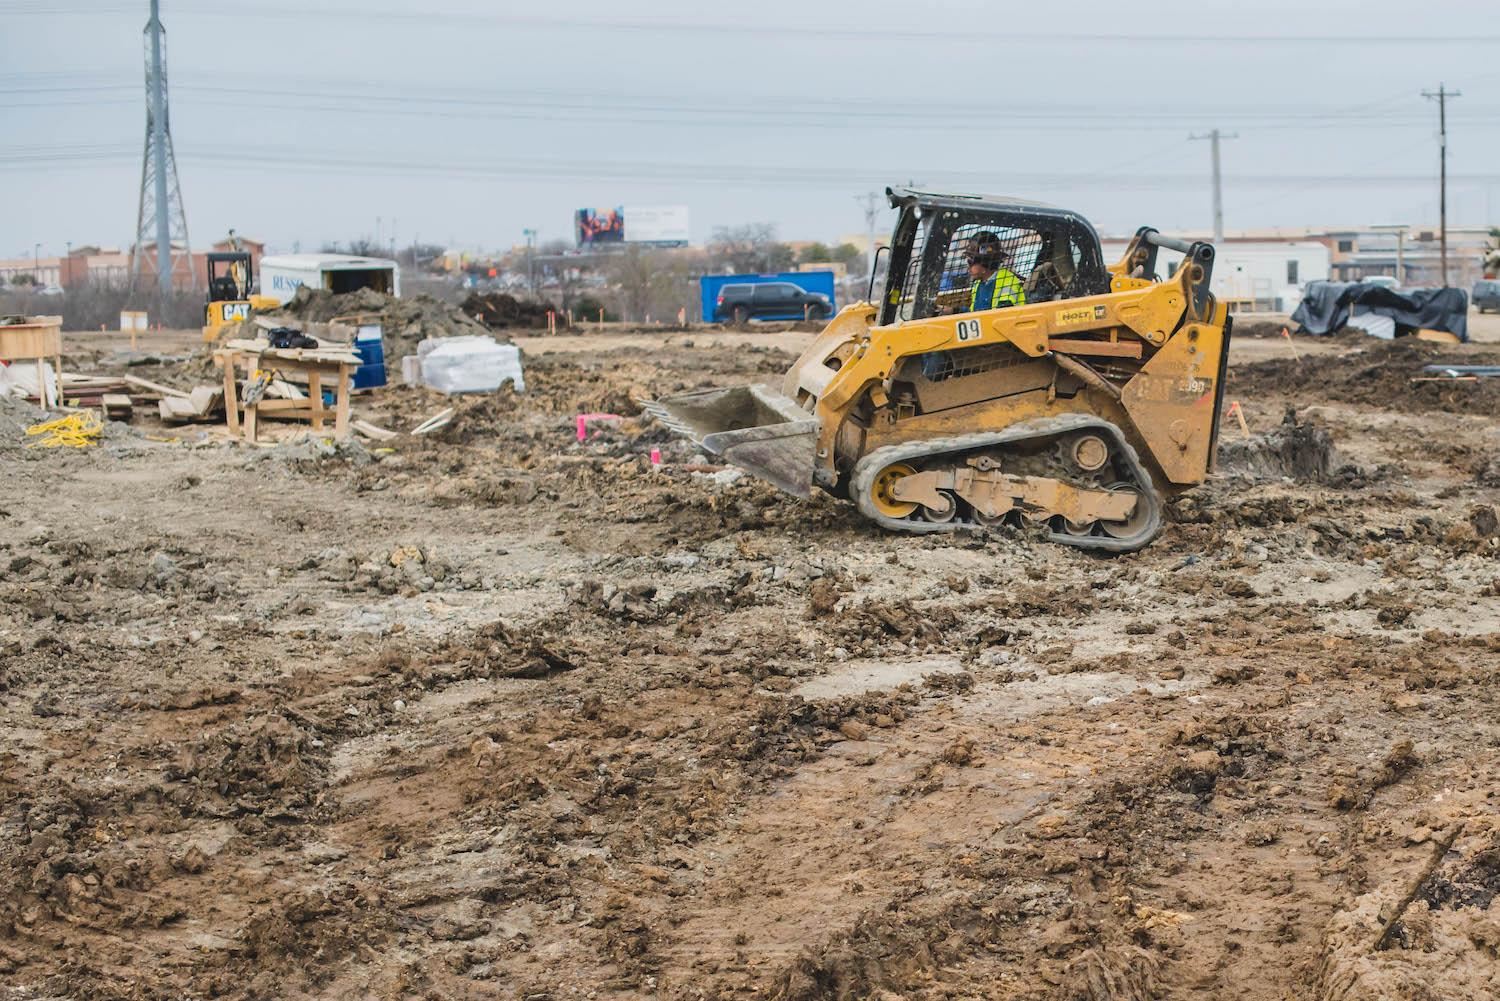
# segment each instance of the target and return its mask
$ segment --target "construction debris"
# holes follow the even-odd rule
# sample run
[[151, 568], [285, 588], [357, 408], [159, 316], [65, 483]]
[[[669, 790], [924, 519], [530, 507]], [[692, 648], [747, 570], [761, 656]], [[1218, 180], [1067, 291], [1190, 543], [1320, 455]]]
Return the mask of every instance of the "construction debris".
[[387, 441], [399, 437], [399, 432], [392, 431], [375, 425], [363, 419], [352, 419], [350, 425], [353, 429], [363, 435], [376, 441]]
[[108, 419], [129, 422], [133, 417], [134, 406], [130, 395], [114, 393], [106, 393], [101, 396], [100, 403]]
[[[340, 295], [303, 286], [281, 311], [268, 314], [267, 318], [277, 320], [277, 325], [303, 326], [289, 321], [328, 323], [339, 318], [367, 314], [377, 315], [383, 331], [386, 354], [395, 357], [416, 352], [416, 345], [425, 338], [489, 334], [489, 328], [466, 314], [462, 308], [445, 303], [425, 294], [398, 298], [367, 289]], [[244, 336], [237, 332], [228, 336]]]
[[455, 410], [451, 407], [443, 410], [413, 427], [410, 433], [414, 435], [425, 435], [441, 429], [449, 424], [454, 416]]
[[99, 418], [90, 410], [82, 410], [64, 417], [33, 425], [26, 430], [27, 436], [37, 439], [27, 446], [45, 448], [60, 447], [83, 448], [97, 443], [104, 427]]
[[490, 329], [499, 329], [511, 327], [526, 327], [539, 328], [546, 327], [549, 313], [557, 314], [556, 308], [549, 303], [523, 301], [505, 293], [485, 293], [471, 292], [460, 306], [464, 313], [474, 317]]
[[422, 384], [449, 394], [461, 393], [492, 392], [508, 382], [519, 392], [526, 391], [519, 348], [511, 344], [497, 344], [491, 335], [483, 335], [423, 340], [418, 346]]
[[1500, 366], [1492, 365], [1472, 365], [1431, 364], [1423, 366], [1424, 375], [1441, 379], [1469, 381], [1475, 381], [1479, 379], [1500, 377]]

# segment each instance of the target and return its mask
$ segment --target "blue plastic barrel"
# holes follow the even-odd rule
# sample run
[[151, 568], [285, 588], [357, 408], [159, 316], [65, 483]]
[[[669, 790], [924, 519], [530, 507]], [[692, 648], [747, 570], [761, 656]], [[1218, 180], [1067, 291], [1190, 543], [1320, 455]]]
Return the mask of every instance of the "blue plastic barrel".
[[361, 389], [386, 385], [387, 380], [383, 348], [382, 327], [377, 324], [359, 326], [354, 345], [355, 349], [361, 361], [353, 376], [353, 387]]

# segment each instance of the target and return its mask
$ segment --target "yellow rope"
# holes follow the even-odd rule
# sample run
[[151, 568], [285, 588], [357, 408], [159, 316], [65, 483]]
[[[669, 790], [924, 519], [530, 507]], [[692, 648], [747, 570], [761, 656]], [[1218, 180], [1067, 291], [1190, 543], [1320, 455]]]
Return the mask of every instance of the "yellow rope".
[[82, 448], [97, 443], [103, 430], [101, 420], [90, 410], [83, 410], [65, 417], [31, 426], [26, 431], [27, 436], [39, 438], [26, 447], [63, 447]]

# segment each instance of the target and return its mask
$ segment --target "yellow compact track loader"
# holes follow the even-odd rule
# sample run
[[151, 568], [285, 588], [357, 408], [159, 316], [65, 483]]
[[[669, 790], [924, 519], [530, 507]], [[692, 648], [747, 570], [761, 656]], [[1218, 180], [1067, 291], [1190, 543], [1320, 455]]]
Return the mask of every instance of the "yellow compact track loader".
[[[854, 502], [862, 513], [884, 528], [914, 532], [948, 532], [960, 526], [1032, 523], [1058, 543], [1118, 553], [1142, 548], [1159, 533], [1163, 496], [1202, 482], [1213, 466], [1230, 336], [1230, 317], [1209, 291], [1215, 250], [1210, 243], [1177, 241], [1142, 227], [1119, 262], [1106, 266], [1094, 227], [1076, 213], [1034, 203], [897, 188], [886, 191], [898, 215], [880, 301], [845, 306], [788, 371], [780, 387], [754, 385], [694, 392], [650, 402], [647, 411], [706, 450], [804, 499], [814, 486]], [[1160, 248], [1183, 255], [1168, 280], [1156, 276]]]

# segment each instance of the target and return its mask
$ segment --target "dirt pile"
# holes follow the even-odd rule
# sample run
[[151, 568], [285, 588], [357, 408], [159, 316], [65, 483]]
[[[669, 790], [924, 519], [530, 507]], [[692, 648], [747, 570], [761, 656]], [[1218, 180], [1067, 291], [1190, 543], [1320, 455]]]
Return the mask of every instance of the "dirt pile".
[[47, 418], [46, 412], [18, 397], [0, 396], [0, 451], [22, 450], [27, 442], [26, 429]]
[[234, 816], [241, 813], [256, 813], [284, 818], [298, 817], [310, 806], [323, 769], [316, 738], [281, 715], [268, 714], [250, 719], [199, 741], [180, 769], [170, 775], [187, 780], [194, 789], [194, 807], [208, 816]]
[[505, 293], [482, 293], [473, 292], [459, 305], [462, 311], [492, 329], [512, 327], [545, 327], [548, 311], [555, 311], [555, 306], [546, 302], [525, 302]]
[[1295, 411], [1289, 408], [1284, 416], [1282, 424], [1271, 431], [1246, 439], [1239, 438], [1221, 439], [1216, 467], [1219, 471], [1247, 476], [1259, 480], [1286, 478], [1313, 483], [1324, 482], [1345, 464], [1333, 446], [1328, 430], [1313, 424], [1300, 422]]
[[1438, 411], [1500, 416], [1500, 379], [1480, 379], [1476, 383], [1445, 380], [1412, 382], [1424, 376], [1423, 367], [1430, 364], [1500, 365], [1500, 353], [1463, 346], [1455, 348], [1407, 337], [1389, 341], [1372, 340], [1364, 349], [1342, 355], [1322, 355], [1264, 361], [1231, 369], [1228, 384], [1231, 394], [1242, 398], [1295, 396], [1303, 402], [1338, 401], [1412, 412]]
[[340, 295], [303, 286], [280, 313], [270, 314], [308, 322], [327, 322], [335, 318], [363, 314], [377, 314], [383, 329], [385, 351], [389, 365], [407, 354], [415, 354], [417, 343], [426, 338], [490, 334], [489, 328], [465, 313], [463, 309], [440, 301], [426, 294], [398, 298], [367, 289]]

